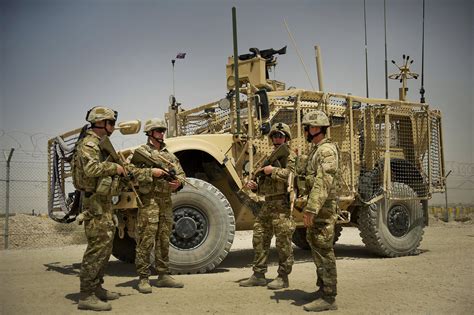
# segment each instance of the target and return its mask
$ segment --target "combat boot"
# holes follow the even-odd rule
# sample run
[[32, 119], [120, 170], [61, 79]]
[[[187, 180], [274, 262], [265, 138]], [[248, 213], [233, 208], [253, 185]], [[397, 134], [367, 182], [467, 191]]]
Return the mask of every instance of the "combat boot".
[[314, 312], [318, 312], [330, 310], [337, 310], [337, 304], [335, 303], [335, 299], [331, 299], [321, 298], [323, 299], [318, 299], [312, 302], [305, 305], [304, 306], [304, 310]]
[[264, 286], [268, 283], [267, 282], [265, 278], [265, 275], [261, 273], [258, 273], [254, 272], [254, 274], [249, 278], [240, 282], [239, 285], [243, 287], [263, 286]]
[[80, 297], [78, 304], [78, 309], [84, 310], [103, 311], [109, 311], [113, 308], [112, 307], [109, 303], [101, 301], [94, 293], [82, 293], [81, 292]]
[[174, 278], [167, 274], [159, 274], [158, 279], [157, 283], [156, 281], [156, 286], [159, 287], [178, 288], [183, 288], [184, 286], [184, 284], [174, 279]]
[[310, 301], [314, 301], [323, 297], [324, 293], [322, 288], [319, 288], [317, 291], [308, 293], [305, 292], [305, 294], [303, 297], [304, 300], [309, 302]]
[[95, 292], [96, 298], [97, 296], [100, 300], [105, 301], [118, 299], [120, 297], [119, 293], [109, 291], [105, 289], [100, 285], [99, 285], [96, 290]]
[[152, 288], [150, 285], [148, 278], [142, 278], [139, 280], [138, 287], [138, 291], [141, 293], [145, 294], [152, 293]]
[[267, 285], [268, 289], [275, 290], [286, 288], [290, 287], [289, 286], [289, 284], [288, 275], [278, 275], [276, 278]]

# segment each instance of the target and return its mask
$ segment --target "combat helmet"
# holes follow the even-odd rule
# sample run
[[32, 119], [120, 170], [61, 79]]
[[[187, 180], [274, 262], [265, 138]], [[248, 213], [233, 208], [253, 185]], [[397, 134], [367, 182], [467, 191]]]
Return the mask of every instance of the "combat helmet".
[[162, 120], [157, 118], [153, 118], [146, 121], [144, 127], [144, 131], [146, 134], [151, 131], [157, 129], [162, 129], [166, 130], [167, 128], [165, 122]]
[[97, 106], [92, 108], [87, 112], [86, 117], [86, 121], [91, 122], [89, 123], [93, 124], [99, 121], [106, 120], [111, 120], [116, 121], [118, 116], [118, 115], [117, 111], [115, 111], [109, 108], [101, 106]]
[[287, 124], [280, 122], [279, 123], [275, 123], [271, 128], [270, 133], [269, 131], [268, 137], [271, 138], [273, 134], [277, 133], [281, 133], [285, 135], [287, 138], [287, 140], [291, 140], [291, 133], [290, 128]]
[[306, 113], [303, 117], [302, 124], [303, 126], [324, 127], [329, 127], [330, 125], [329, 119], [327, 115], [323, 112], [320, 110], [316, 110]]

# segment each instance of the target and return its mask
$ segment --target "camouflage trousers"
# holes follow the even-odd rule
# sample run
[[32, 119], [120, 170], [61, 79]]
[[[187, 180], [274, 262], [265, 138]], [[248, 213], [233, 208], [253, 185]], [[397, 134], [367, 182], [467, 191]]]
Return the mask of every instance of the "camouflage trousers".
[[80, 273], [80, 291], [88, 293], [94, 292], [97, 287], [102, 284], [106, 266], [112, 252], [113, 242], [115, 232], [115, 228], [112, 217], [112, 209], [111, 198], [108, 196], [99, 196], [95, 195], [90, 198], [84, 198], [83, 203], [83, 212], [86, 213], [86, 219], [84, 222], [85, 233], [87, 240], [87, 247], [84, 253]]
[[253, 244], [254, 252], [253, 271], [257, 273], [267, 273], [267, 264], [270, 246], [273, 235], [276, 237], [276, 247], [278, 254], [279, 264], [278, 275], [287, 275], [291, 273], [294, 260], [292, 244], [292, 236], [295, 230], [296, 225], [290, 213], [288, 204], [284, 201], [276, 202], [272, 201], [266, 203], [256, 218], [253, 228]]
[[137, 233], [136, 241], [137, 241], [135, 262], [138, 274], [140, 278], [146, 278], [150, 277], [151, 255], [154, 247], [155, 267], [159, 274], [169, 273], [169, 241], [172, 229], [173, 221], [171, 202], [170, 195], [160, 197], [142, 196], [141, 198], [144, 206], [138, 210], [137, 227], [136, 229]]
[[[316, 284], [323, 291], [324, 297], [332, 298], [337, 295], [337, 280], [336, 261], [333, 245], [336, 218], [335, 209], [328, 209], [323, 207], [320, 211], [327, 215], [323, 215], [326, 219], [321, 219], [319, 214], [315, 216], [312, 227], [307, 229], [307, 240], [311, 248], [313, 260], [317, 268], [317, 280]], [[328, 212], [335, 213], [331, 216], [327, 216]]]

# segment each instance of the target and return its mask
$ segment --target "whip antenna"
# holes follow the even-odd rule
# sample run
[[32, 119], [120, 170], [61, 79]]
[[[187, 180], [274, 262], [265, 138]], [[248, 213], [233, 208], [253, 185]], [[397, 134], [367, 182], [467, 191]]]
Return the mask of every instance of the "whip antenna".
[[420, 99], [420, 103], [425, 103], [425, 99], [424, 94], [425, 94], [424, 83], [424, 38], [425, 14], [425, 0], [423, 0], [423, 11], [422, 16], [423, 14], [422, 21], [422, 61], [421, 78], [421, 82], [420, 95], [421, 95]]
[[387, 41], [386, 22], [386, 1], [384, 0], [384, 38], [385, 56], [385, 96], [387, 100], [388, 98], [388, 75], [387, 56]]
[[369, 91], [368, 76], [368, 57], [367, 38], [367, 32], [366, 13], [366, 1], [364, 0], [364, 21], [365, 39], [365, 63], [366, 81], [366, 96], [368, 99], [369, 95]]
[[313, 90], [315, 90], [312, 82], [308, 73], [307, 69], [296, 45], [296, 43], [291, 33], [287, 24], [286, 20], [284, 18], [284, 23], [289, 36], [300, 60], [301, 64], [302, 64], [307, 77]]

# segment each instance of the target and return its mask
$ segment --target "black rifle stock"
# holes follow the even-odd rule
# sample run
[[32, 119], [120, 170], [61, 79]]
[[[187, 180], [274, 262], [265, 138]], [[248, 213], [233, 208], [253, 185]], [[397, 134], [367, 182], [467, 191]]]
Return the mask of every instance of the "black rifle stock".
[[122, 153], [117, 153], [111, 142], [109, 136], [104, 136], [99, 143], [99, 146], [103, 152], [107, 153], [114, 163], [121, 165], [125, 172], [125, 176], [124, 177], [127, 183], [135, 194], [137, 201], [140, 207], [143, 207], [143, 204], [135, 188], [131, 179], [132, 175], [129, 171], [126, 165], [125, 159]]
[[176, 175], [176, 171], [177, 166], [173, 163], [162, 156], [156, 155], [157, 158], [161, 160], [163, 164], [156, 161], [149, 155], [140, 150], [135, 150], [132, 157], [131, 163], [135, 165], [144, 165], [148, 167], [153, 167], [158, 168], [164, 171], [165, 175], [164, 179], [168, 181], [177, 180], [184, 182], [194, 188], [197, 189], [192, 183], [183, 176]]

